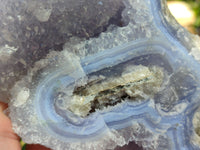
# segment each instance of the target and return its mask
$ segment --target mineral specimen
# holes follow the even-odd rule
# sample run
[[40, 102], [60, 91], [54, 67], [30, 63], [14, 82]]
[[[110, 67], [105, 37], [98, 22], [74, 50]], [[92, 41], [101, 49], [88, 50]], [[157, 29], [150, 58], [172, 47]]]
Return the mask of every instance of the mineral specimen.
[[200, 104], [199, 99], [200, 93], [199, 89], [200, 77], [200, 42], [199, 37], [191, 34], [178, 24], [168, 11], [164, 0], [100, 0], [92, 0], [74, 1], [68, 0], [44, 1], [38, 0], [30, 1], [2, 0], [6, 7], [2, 10], [1, 31], [1, 37], [0, 41], [2, 46], [0, 52], [1, 83], [0, 91], [1, 99], [10, 98], [9, 104], [10, 116], [15, 131], [26, 143], [37, 143], [56, 150], [95, 150], [114, 149], [118, 146], [123, 146], [133, 141], [144, 149], [190, 149], [200, 149]]

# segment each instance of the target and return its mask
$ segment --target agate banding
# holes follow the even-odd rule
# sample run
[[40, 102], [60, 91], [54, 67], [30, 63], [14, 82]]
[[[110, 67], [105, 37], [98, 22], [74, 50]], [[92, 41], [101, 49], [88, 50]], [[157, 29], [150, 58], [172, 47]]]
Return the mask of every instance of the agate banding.
[[[84, 149], [91, 150], [103, 150], [119, 148], [133, 141], [144, 149], [187, 149], [191, 150], [200, 148], [199, 139], [199, 119], [200, 51], [199, 37], [192, 35], [177, 23], [168, 11], [164, 0], [128, 0], [98, 1], [94, 0], [74, 1], [67, 0], [45, 1], [35, 0], [30, 2], [9, 0], [4, 2], [9, 9], [2, 10], [5, 13], [2, 20], [11, 20], [6, 24], [13, 25], [12, 19], [16, 24], [12, 32], [5, 31], [10, 34], [3, 34], [0, 40], [4, 39], [0, 52], [1, 70], [1, 77], [0, 84], [4, 84], [0, 89], [0, 97], [5, 99], [10, 97], [9, 108], [14, 131], [27, 143], [41, 144], [54, 150], [80, 150]], [[7, 18], [5, 14], [11, 12], [11, 5], [21, 12]]]

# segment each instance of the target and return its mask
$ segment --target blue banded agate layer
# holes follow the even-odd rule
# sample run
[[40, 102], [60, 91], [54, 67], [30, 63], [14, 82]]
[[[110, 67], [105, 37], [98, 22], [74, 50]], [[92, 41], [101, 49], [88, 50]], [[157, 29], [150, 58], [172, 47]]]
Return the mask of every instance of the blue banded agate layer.
[[98, 37], [85, 40], [75, 44], [66, 43], [61, 52], [51, 51], [46, 58], [36, 62], [35, 66], [29, 70], [28, 75], [18, 82], [15, 85], [11, 92], [13, 97], [10, 103], [10, 114], [15, 132], [20, 135], [25, 142], [42, 144], [50, 148], [59, 150], [66, 149], [72, 150], [83, 149], [115, 149], [116, 146], [122, 146], [132, 141], [134, 141], [144, 149], [200, 149], [198, 138], [198, 131], [200, 124], [198, 124], [200, 68], [198, 57], [193, 52], [197, 49], [199, 50], [196, 37], [190, 34], [179, 25], [176, 22], [168, 12], [164, 1], [148, 0], [137, 1], [135, 0], [124, 0], [123, 2], [126, 7], [122, 15], [125, 19], [128, 17], [129, 22], [127, 26], [123, 27], [110, 27], [111, 29]]

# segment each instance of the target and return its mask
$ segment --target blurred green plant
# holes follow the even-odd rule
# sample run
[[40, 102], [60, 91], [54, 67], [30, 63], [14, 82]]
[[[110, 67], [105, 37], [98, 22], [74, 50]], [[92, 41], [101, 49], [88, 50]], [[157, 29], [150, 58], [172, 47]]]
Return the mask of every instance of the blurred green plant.
[[193, 1], [192, 5], [191, 5], [194, 11], [196, 16], [196, 20], [194, 25], [197, 29], [199, 34], [200, 32], [200, 0], [196, 0], [194, 1]]
[[[195, 14], [196, 19], [194, 25], [195, 28], [197, 33], [200, 34], [200, 0], [175, 0], [178, 1], [183, 1], [188, 3], [191, 7]], [[167, 0], [170, 1], [174, 1], [172, 0]]]
[[21, 150], [26, 150], [26, 144], [21, 140], [20, 139], [20, 144], [22, 148]]

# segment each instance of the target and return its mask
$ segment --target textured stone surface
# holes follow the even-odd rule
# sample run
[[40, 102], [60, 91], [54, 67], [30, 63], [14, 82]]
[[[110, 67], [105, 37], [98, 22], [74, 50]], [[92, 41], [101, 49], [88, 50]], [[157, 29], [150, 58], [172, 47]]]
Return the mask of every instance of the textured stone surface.
[[[20, 78], [16, 83], [12, 82], [13, 89], [5, 91], [12, 95], [9, 103], [10, 115], [14, 130], [26, 143], [38, 143], [53, 149], [60, 150], [66, 149], [73, 150], [85, 149], [92, 150], [114, 149], [125, 145], [132, 141], [144, 149], [199, 149], [199, 135], [199, 100], [200, 86], [199, 37], [192, 35], [179, 25], [170, 14], [163, 0], [123, 0], [121, 1], [80, 1], [83, 7], [85, 3], [88, 9], [80, 6], [78, 2], [70, 1], [62, 2], [63, 6], [74, 6], [74, 10], [69, 13], [70, 24], [65, 18], [66, 11], [60, 8], [64, 13], [54, 11], [54, 6], [61, 1], [45, 1], [45, 5], [31, 1], [32, 5], [26, 7], [26, 11], [32, 14], [34, 22], [39, 22], [44, 29], [58, 26], [57, 32], [52, 36], [53, 29], [43, 33], [47, 36], [44, 45], [52, 45], [44, 51], [36, 46], [39, 51], [31, 51], [31, 47], [25, 49], [28, 54], [12, 45], [3, 46], [7, 51], [13, 54], [10, 59], [15, 59], [23, 64], [31, 61], [24, 70], [27, 71], [22, 78], [14, 73], [9, 73]], [[103, 100], [108, 101], [99, 108], [97, 103], [93, 103], [93, 111], [89, 114], [77, 115], [76, 111], [82, 112], [83, 107], [79, 107], [81, 103], [86, 104], [90, 99], [83, 100], [84, 91], [80, 90], [76, 91], [77, 87], [86, 87], [86, 91], [90, 90], [89, 94], [96, 93], [102, 98], [99, 103]], [[61, 33], [70, 34], [71, 38], [67, 38], [63, 41], [58, 38]], [[59, 17], [53, 17], [55, 13], [61, 14], [61, 21], [66, 29], [56, 21]], [[77, 106], [75, 112], [66, 108], [72, 103]], [[90, 16], [96, 25], [90, 24], [86, 18]], [[76, 12], [81, 10], [80, 19], [76, 18]], [[10, 57], [5, 51], [1, 51], [3, 56]], [[74, 22], [78, 22], [76, 29], [70, 22]], [[159, 68], [160, 75], [152, 68]], [[79, 99], [72, 99], [75, 95], [80, 95]], [[7, 61], [6, 57], [0, 57], [2, 61]], [[89, 8], [93, 9], [92, 13], [87, 13]], [[95, 27], [100, 25], [100, 30]], [[15, 67], [18, 74], [19, 68]], [[93, 2], [97, 2], [97, 8]], [[47, 44], [47, 40], [53, 40]], [[123, 95], [123, 91], [129, 94]], [[51, 17], [54, 23], [52, 26]], [[19, 71], [23, 70], [23, 65]], [[152, 70], [154, 75], [151, 75]]]
[[121, 13], [124, 8], [124, 6], [120, 0], [110, 1], [104, 0], [100, 1], [96, 0], [91, 1], [87, 0], [76, 1], [72, 0], [57, 0], [53, 1], [49, 0], [48, 1], [38, 0], [28, 0], [24, 1], [18, 0], [1, 0], [0, 3], [1, 7], [0, 14], [1, 21], [0, 22], [0, 75], [1, 78], [0, 83], [0, 100], [6, 100], [9, 96], [7, 90], [11, 88], [16, 80], [20, 79], [23, 75], [27, 74], [27, 71], [33, 66], [35, 62], [43, 58], [52, 50], [62, 50], [62, 46], [72, 37], [87, 38], [98, 36], [101, 32], [106, 31], [108, 26], [112, 24], [123, 26], [123, 23], [121, 19]]

